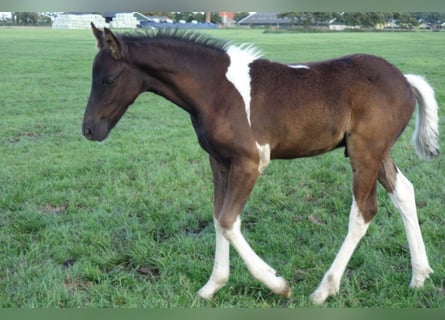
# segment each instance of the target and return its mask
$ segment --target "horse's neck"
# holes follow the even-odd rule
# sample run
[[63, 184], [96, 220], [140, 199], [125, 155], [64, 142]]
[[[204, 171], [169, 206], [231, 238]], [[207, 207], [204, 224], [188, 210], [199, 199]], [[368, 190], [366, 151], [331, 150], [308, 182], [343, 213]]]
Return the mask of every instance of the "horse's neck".
[[186, 46], [185, 48], [175, 47], [175, 42], [163, 43], [159, 41], [148, 44], [147, 46], [135, 47], [132, 55], [135, 63], [141, 71], [147, 75], [147, 86], [146, 90], [160, 95], [176, 104], [192, 114], [200, 113], [198, 109], [203, 107], [204, 101], [208, 100], [210, 94], [215, 90], [209, 90], [210, 77], [218, 76], [214, 69], [216, 62], [211, 60], [206, 52], [200, 52], [198, 49]]

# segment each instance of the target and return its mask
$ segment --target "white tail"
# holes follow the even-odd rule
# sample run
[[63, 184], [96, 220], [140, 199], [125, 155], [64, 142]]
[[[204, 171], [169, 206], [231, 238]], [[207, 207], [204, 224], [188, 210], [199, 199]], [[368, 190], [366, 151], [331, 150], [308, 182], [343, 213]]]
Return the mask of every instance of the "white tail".
[[438, 124], [439, 120], [438, 115], [438, 106], [433, 89], [423, 77], [416, 75], [404, 75], [413, 89], [417, 102], [416, 126], [412, 141], [419, 156], [424, 159], [429, 159], [439, 154], [439, 131]]

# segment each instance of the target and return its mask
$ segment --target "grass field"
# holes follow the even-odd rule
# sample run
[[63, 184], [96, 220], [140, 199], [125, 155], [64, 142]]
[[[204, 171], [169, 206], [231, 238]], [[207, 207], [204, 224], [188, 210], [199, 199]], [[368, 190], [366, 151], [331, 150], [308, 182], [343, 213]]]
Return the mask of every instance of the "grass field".
[[[104, 143], [91, 143], [81, 136], [81, 121], [89, 93], [92, 60], [96, 52], [95, 43], [90, 31], [65, 31], [46, 29], [0, 29], [0, 307], [313, 307], [308, 297], [316, 287], [335, 256], [346, 233], [351, 197], [351, 176], [349, 164], [341, 149], [317, 158], [272, 162], [259, 180], [242, 216], [244, 235], [259, 254], [290, 282], [293, 292], [292, 299], [279, 298], [253, 279], [236, 253], [231, 253], [231, 277], [227, 285], [209, 302], [199, 299], [195, 293], [207, 280], [213, 265], [214, 237], [211, 202], [212, 196], [211, 175], [206, 154], [199, 147], [187, 114], [167, 101], [152, 94], [141, 95]], [[445, 164], [443, 156], [428, 163], [418, 159], [410, 143], [413, 127], [413, 120], [394, 148], [393, 154], [396, 162], [416, 188], [419, 217], [431, 265], [435, 272], [422, 290], [412, 290], [408, 286], [411, 275], [410, 259], [402, 221], [383, 190], [379, 186], [379, 212], [348, 266], [339, 295], [329, 299], [325, 305], [331, 307], [445, 307], [445, 227], [444, 198]], [[435, 88], [440, 106], [445, 107], [445, 32], [381, 33], [263, 34], [261, 30], [213, 30], [208, 32], [218, 37], [253, 43], [262, 50], [266, 58], [288, 62], [298, 62], [323, 59], [356, 52], [372, 53], [385, 57], [404, 72], [424, 75]], [[445, 116], [443, 107], [440, 112], [441, 118]]]

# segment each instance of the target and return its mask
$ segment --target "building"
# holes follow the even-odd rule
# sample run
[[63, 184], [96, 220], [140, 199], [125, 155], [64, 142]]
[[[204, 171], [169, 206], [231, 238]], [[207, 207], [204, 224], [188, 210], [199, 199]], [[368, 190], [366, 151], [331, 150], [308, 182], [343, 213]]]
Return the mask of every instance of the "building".
[[291, 20], [288, 18], [277, 18], [276, 13], [261, 12], [257, 12], [251, 14], [238, 22], [238, 25], [244, 26], [261, 27], [273, 27], [271, 26], [280, 27], [289, 27]]
[[235, 19], [235, 13], [233, 12], [218, 12], [218, 14], [222, 19], [222, 25], [225, 26], [232, 26], [236, 24]]

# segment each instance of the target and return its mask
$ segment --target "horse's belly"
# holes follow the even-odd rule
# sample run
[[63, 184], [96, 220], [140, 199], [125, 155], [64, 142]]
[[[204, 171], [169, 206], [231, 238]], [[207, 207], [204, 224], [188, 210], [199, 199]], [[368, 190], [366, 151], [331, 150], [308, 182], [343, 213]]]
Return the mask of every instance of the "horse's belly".
[[344, 132], [330, 133], [325, 132], [312, 135], [307, 135], [295, 139], [289, 138], [277, 143], [275, 147], [271, 151], [271, 159], [284, 159], [314, 156], [325, 153], [334, 149], [345, 145]]

